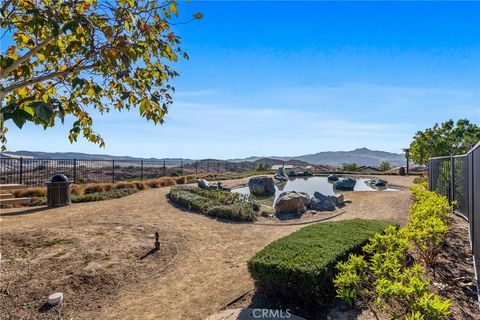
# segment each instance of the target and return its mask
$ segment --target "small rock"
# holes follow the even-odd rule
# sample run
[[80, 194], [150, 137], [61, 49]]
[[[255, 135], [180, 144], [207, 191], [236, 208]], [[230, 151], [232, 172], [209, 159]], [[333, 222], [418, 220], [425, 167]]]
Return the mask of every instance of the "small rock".
[[155, 234], [150, 234], [146, 237], [151, 238], [155, 238]]
[[135, 229], [138, 231], [144, 232], [142, 231], [144, 231], [144, 227], [143, 227], [140, 226]]
[[121, 230], [123, 228], [120, 226], [115, 228], [117, 230]]
[[48, 304], [52, 305], [53, 306], [58, 304], [62, 302], [63, 300], [63, 293], [59, 292], [58, 292], [51, 294], [48, 298]]

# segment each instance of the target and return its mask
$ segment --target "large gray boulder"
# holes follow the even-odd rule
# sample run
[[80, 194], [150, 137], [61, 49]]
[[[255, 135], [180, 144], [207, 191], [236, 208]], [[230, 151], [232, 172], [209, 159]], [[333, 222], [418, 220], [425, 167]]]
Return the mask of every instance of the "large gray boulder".
[[273, 180], [271, 177], [263, 176], [259, 176], [257, 177], [253, 177], [249, 179], [248, 186], [251, 194], [258, 196], [270, 196], [275, 194], [275, 188]]
[[198, 182], [198, 187], [202, 189], [209, 189], [209, 185], [208, 181], [204, 179], [200, 179]]
[[283, 213], [295, 213], [299, 215], [304, 213], [311, 198], [306, 193], [302, 192], [291, 191], [287, 191], [280, 194], [276, 200], [274, 206], [276, 214]]
[[339, 180], [339, 178], [336, 174], [332, 174], [328, 176], [327, 179], [329, 181], [330, 181], [334, 182]]
[[354, 179], [349, 178], [347, 179], [343, 179], [336, 181], [334, 185], [335, 189], [353, 191], [356, 184], [356, 180]]
[[315, 192], [313, 197], [310, 200], [308, 204], [309, 209], [317, 211], [331, 211], [335, 210], [335, 202], [328, 196], [322, 194], [318, 192]]

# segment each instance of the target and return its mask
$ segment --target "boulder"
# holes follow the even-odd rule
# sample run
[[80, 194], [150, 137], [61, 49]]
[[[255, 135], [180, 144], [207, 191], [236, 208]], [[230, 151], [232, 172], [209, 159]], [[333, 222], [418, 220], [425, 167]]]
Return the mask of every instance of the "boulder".
[[399, 175], [404, 176], [406, 175], [406, 171], [405, 167], [400, 167], [399, 170]]
[[333, 175], [329, 175], [327, 178], [328, 181], [338, 181], [339, 179], [339, 177], [335, 174], [331, 174]]
[[349, 178], [347, 179], [343, 179], [336, 181], [335, 186], [334, 184], [335, 189], [353, 191], [357, 180]]
[[313, 197], [310, 200], [308, 204], [309, 209], [317, 211], [331, 211], [335, 210], [335, 202], [328, 196], [322, 194], [318, 192], [315, 192]]
[[309, 202], [310, 198], [307, 193], [301, 192], [291, 191], [287, 191], [280, 194], [276, 200], [274, 206], [276, 213], [296, 213], [299, 215], [304, 213]]
[[226, 191], [231, 191], [231, 188], [227, 187], [226, 185], [221, 182], [219, 182], [217, 183], [217, 187], [219, 190]]
[[204, 179], [200, 179], [198, 182], [198, 187], [202, 189], [209, 189], [209, 185], [208, 181]]
[[259, 176], [257, 177], [253, 177], [249, 179], [248, 186], [251, 194], [258, 196], [270, 196], [275, 194], [275, 188], [273, 180], [271, 177], [263, 176]]
[[379, 187], [385, 187], [387, 183], [388, 182], [382, 179], [377, 179], [374, 184], [374, 186]]
[[339, 206], [343, 206], [344, 204], [344, 195], [342, 194], [337, 194], [329, 196], [333, 201], [337, 207]]

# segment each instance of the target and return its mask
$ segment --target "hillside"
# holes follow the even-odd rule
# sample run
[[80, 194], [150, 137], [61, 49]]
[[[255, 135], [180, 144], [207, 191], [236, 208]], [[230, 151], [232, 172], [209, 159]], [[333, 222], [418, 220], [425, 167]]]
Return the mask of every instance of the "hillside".
[[[301, 165], [313, 164], [318, 165], [339, 166], [345, 163], [356, 163], [360, 165], [377, 167], [383, 161], [387, 161], [393, 166], [405, 165], [405, 158], [403, 154], [392, 153], [383, 151], [376, 151], [365, 148], [361, 148], [350, 151], [329, 151], [291, 157], [285, 156], [277, 156], [263, 157], [253, 156], [241, 159], [230, 159], [227, 161], [236, 162], [259, 162], [271, 164], [280, 164], [284, 161], [290, 164]], [[3, 152], [1, 157], [17, 157], [21, 156], [28, 157], [33, 157], [45, 159], [71, 159], [75, 158], [81, 160], [128, 160], [132, 161], [147, 160], [183, 161], [185, 163], [190, 163], [196, 160], [180, 158], [143, 158], [127, 156], [116, 156], [101, 154], [91, 154], [71, 152], [55, 152], [23, 151], [16, 151], [14, 152]], [[225, 160], [207, 159], [211, 161], [223, 161]]]

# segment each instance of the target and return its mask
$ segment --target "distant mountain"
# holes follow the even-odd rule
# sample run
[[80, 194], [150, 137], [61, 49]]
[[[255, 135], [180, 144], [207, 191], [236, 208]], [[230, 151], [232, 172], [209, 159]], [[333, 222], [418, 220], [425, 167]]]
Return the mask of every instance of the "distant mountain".
[[178, 161], [182, 161], [186, 163], [192, 162], [196, 161], [191, 159], [175, 158], [146, 158], [126, 156], [117, 156], [101, 154], [90, 154], [74, 152], [52, 152], [30, 151], [25, 151], [20, 151], [11, 152], [9, 151], [1, 153], [1, 157], [30, 157], [44, 159], [51, 159], [62, 160], [66, 159], [89, 160], [120, 160], [135, 161], [146, 160], [144, 161], [153, 160]]
[[382, 151], [376, 151], [365, 148], [361, 148], [351, 151], [321, 152], [313, 154], [299, 156], [290, 158], [291, 159], [296, 159], [308, 162], [314, 164], [321, 164], [333, 166], [339, 166], [345, 163], [356, 163], [360, 165], [378, 167], [382, 161], [388, 161], [393, 166], [405, 165], [405, 158], [404, 154], [400, 154]]
[[[295, 165], [306, 165], [308, 164], [334, 166], [340, 166], [344, 163], [355, 163], [359, 165], [366, 166], [378, 167], [382, 161], [387, 161], [393, 166], [405, 165], [405, 158], [403, 154], [392, 153], [383, 151], [376, 151], [365, 148], [360, 148], [350, 151], [330, 151], [304, 155], [288, 157], [284, 156], [273, 156], [265, 157], [253, 156], [241, 159], [230, 159], [227, 161], [236, 162], [248, 162], [267, 163], [271, 165], [280, 164], [284, 162]], [[14, 152], [2, 152], [1, 157], [33, 157], [45, 159], [71, 159], [75, 158], [79, 160], [128, 160], [133, 161], [146, 160], [182, 161], [186, 164], [196, 161], [191, 159], [177, 158], [143, 158], [127, 156], [116, 156], [100, 154], [89, 154], [73, 152], [56, 152], [16, 151]], [[207, 159], [211, 161], [223, 161], [225, 160]]]
[[273, 159], [285, 161], [290, 160], [296, 160], [305, 162], [311, 164], [317, 165], [340, 166], [344, 163], [355, 163], [359, 165], [376, 167], [379, 166], [382, 161], [388, 161], [393, 166], [398, 166], [405, 165], [405, 155], [382, 151], [376, 151], [365, 148], [360, 148], [350, 151], [329, 151], [290, 157], [280, 156], [258, 157], [254, 156], [243, 159], [234, 159], [230, 161], [257, 161], [263, 158]]

